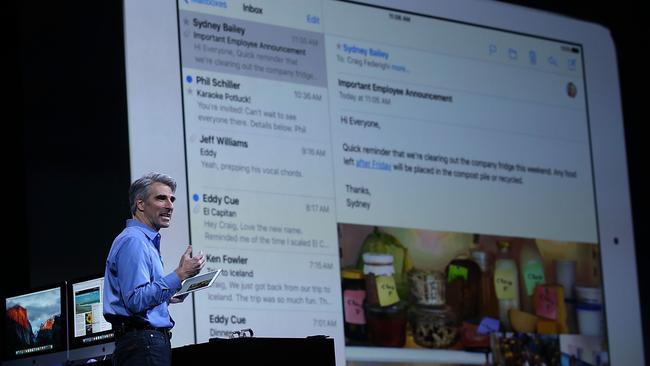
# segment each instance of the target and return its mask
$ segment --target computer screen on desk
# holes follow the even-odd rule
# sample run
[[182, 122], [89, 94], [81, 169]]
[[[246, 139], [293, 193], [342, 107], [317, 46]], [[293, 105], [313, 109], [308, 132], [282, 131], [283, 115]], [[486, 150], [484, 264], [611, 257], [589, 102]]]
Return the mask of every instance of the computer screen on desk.
[[[480, 349], [493, 349], [496, 357], [510, 342], [524, 349], [544, 345], [546, 357], [610, 360], [614, 364], [642, 364], [643, 356], [621, 106], [614, 47], [607, 29], [593, 24], [497, 2], [443, 1], [187, 1], [126, 1], [124, 11], [132, 176], [156, 169], [179, 178], [180, 202], [162, 248], [165, 264], [173, 266], [187, 241], [206, 254], [207, 269], [225, 269], [212, 287], [170, 308], [177, 323], [172, 341], [177, 345], [203, 341], [249, 327], [259, 336], [298, 337], [323, 333], [335, 338], [337, 361], [485, 363]], [[513, 330], [530, 335], [526, 337], [489, 337], [490, 333]]]
[[66, 317], [66, 287], [65, 283], [54, 285], [22, 292], [3, 299], [4, 313], [4, 327], [3, 364], [14, 365], [37, 365], [48, 364], [65, 361], [67, 348]]
[[70, 359], [75, 360], [99, 357], [112, 354], [113, 349], [114, 335], [111, 324], [104, 319], [103, 312], [103, 297], [104, 277], [91, 276], [70, 281], [68, 290], [69, 316], [69, 333]]

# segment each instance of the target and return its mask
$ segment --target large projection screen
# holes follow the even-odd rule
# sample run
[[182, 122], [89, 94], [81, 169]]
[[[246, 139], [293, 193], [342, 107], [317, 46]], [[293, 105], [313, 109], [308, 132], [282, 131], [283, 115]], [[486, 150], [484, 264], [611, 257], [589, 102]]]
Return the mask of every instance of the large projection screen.
[[[359, 3], [326, 0], [280, 1], [174, 0], [124, 2], [131, 177], [151, 171], [162, 171], [175, 177], [179, 183], [172, 227], [163, 232], [162, 256], [167, 270], [173, 270], [187, 243], [207, 254], [207, 269], [225, 269], [213, 287], [169, 308], [175, 320], [173, 346], [204, 342], [249, 327], [260, 337], [301, 337], [322, 334], [334, 337], [338, 362], [485, 363], [485, 354], [475, 352], [466, 332], [472, 329], [480, 343], [491, 337], [493, 345], [503, 344], [508, 334], [491, 333], [498, 321], [501, 331], [522, 330], [521, 319], [534, 319], [531, 336], [567, 358], [621, 364], [643, 364], [643, 349], [619, 86], [614, 46], [608, 30], [598, 25], [496, 2], [444, 1], [371, 1]], [[446, 290], [444, 305], [427, 303], [418, 297], [416, 271]], [[390, 273], [380, 273], [368, 252], [393, 261]], [[499, 358], [498, 346], [490, 357]]]

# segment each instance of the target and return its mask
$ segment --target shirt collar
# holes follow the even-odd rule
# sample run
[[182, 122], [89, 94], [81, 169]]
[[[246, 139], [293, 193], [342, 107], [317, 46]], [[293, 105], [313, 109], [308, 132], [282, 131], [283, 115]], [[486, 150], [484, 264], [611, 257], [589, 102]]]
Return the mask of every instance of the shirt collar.
[[137, 227], [142, 231], [158, 250], [160, 250], [160, 241], [161, 235], [157, 232], [148, 226], [134, 219], [128, 219], [126, 223], [126, 227]]

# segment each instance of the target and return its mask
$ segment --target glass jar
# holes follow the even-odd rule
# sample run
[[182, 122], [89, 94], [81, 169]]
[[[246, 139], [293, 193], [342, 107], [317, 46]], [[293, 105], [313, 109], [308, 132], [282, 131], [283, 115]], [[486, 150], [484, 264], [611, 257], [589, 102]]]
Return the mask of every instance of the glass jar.
[[500, 329], [507, 331], [512, 330], [509, 317], [509, 309], [520, 310], [519, 293], [519, 281], [518, 283], [519, 273], [518, 266], [510, 251], [510, 243], [506, 241], [500, 241], [496, 243], [499, 251], [494, 267], [494, 283], [495, 293], [498, 300], [499, 311]]
[[446, 291], [446, 303], [454, 309], [460, 321], [474, 319], [479, 316], [481, 270], [476, 262], [472, 260], [466, 255], [460, 255], [452, 260], [448, 265], [445, 271], [447, 276]]
[[417, 304], [430, 306], [443, 305], [445, 304], [445, 277], [441, 272], [435, 271], [427, 271], [414, 269], [409, 272], [410, 289], [413, 300]]
[[365, 304], [366, 315], [368, 331], [368, 337], [372, 345], [386, 347], [404, 347], [406, 339], [406, 329], [407, 319], [406, 302], [401, 301], [389, 306], [381, 306], [368, 303]]
[[389, 306], [399, 301], [399, 297], [397, 294], [394, 278], [393, 256], [389, 254], [383, 254], [370, 252], [362, 254], [364, 263], [363, 272], [365, 280], [366, 296], [366, 302], [371, 305], [385, 306]]
[[459, 333], [455, 315], [449, 306], [445, 305], [429, 306], [416, 304], [410, 308], [409, 315], [414, 340], [419, 346], [430, 348], [448, 348], [452, 346], [457, 342]]
[[341, 271], [342, 281], [344, 317], [344, 328], [346, 343], [348, 345], [363, 343], [367, 340], [367, 334], [366, 319], [363, 306], [366, 296], [364, 276], [361, 271], [353, 269], [346, 269]]
[[480, 309], [479, 313], [481, 317], [499, 318], [499, 309], [498, 300], [496, 296], [493, 277], [494, 277], [494, 259], [489, 252], [480, 250], [471, 251], [471, 257], [479, 266], [481, 270], [480, 289]]

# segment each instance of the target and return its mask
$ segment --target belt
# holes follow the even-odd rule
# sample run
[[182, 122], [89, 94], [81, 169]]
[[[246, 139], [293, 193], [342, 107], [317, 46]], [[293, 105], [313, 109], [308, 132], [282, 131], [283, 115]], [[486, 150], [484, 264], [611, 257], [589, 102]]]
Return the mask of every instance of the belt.
[[147, 324], [129, 322], [125, 323], [112, 323], [113, 329], [115, 332], [115, 336], [116, 340], [120, 338], [128, 333], [135, 331], [147, 330], [151, 330], [156, 331], [161, 333], [169, 340], [171, 340], [172, 336], [170, 329], [166, 328], [157, 328]]

